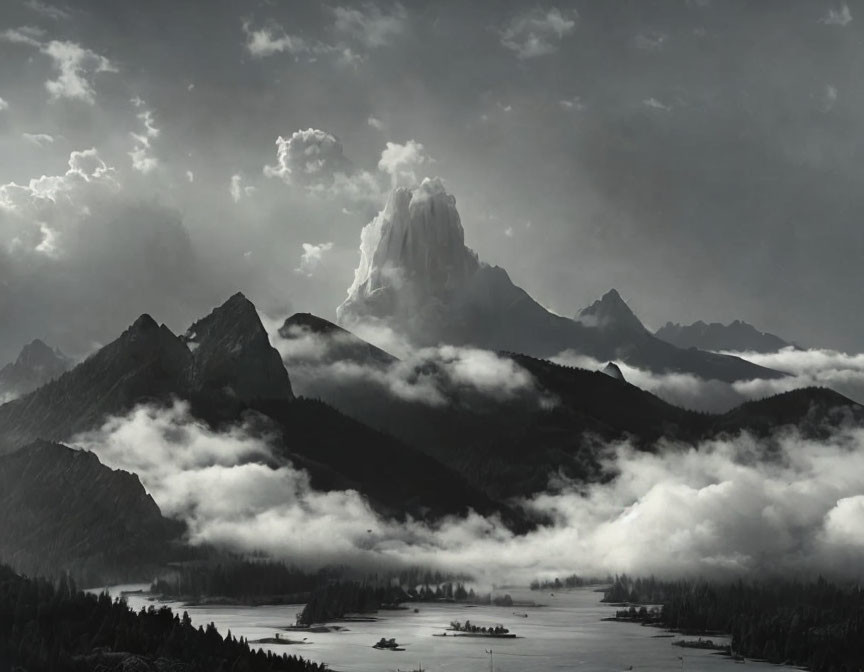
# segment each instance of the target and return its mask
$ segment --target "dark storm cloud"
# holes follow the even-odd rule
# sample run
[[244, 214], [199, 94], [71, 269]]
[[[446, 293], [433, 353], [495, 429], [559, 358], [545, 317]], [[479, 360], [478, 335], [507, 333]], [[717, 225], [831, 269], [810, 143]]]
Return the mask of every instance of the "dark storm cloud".
[[[96, 0], [71, 4], [27, 1], [3, 3], [0, 23], [0, 184], [64, 175], [71, 152], [94, 148], [113, 172], [117, 187], [96, 197], [89, 186], [61, 218], [77, 234], [77, 245], [64, 247], [59, 233], [52, 256], [45, 254], [43, 219], [15, 220], [19, 246], [0, 240], [1, 360], [36, 335], [49, 338], [103, 341], [145, 309], [177, 329], [231, 291], [241, 289], [266, 310], [278, 313], [290, 306], [331, 317], [351, 280], [360, 230], [376, 211], [376, 193], [398, 180], [440, 174], [457, 198], [469, 245], [488, 261], [502, 265], [543, 304], [569, 315], [615, 285], [648, 322], [745, 319], [805, 345], [860, 350], [864, 337], [864, 313], [858, 310], [864, 249], [861, 126], [864, 85], [855, 76], [864, 57], [858, 4], [744, 1], [486, 2], [182, 2], [120, 3]], [[275, 142], [311, 128], [338, 139], [344, 165], [328, 164], [325, 190], [283, 179]], [[420, 146], [428, 160], [392, 163]], [[329, 245], [318, 263], [302, 265], [310, 250]]]

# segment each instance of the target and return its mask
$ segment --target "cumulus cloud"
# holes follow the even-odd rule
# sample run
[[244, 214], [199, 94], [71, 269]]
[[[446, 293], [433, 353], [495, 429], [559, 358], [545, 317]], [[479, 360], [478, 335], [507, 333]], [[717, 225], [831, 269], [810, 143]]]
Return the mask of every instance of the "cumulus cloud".
[[297, 131], [288, 137], [279, 136], [276, 141], [277, 151], [277, 160], [275, 165], [264, 165], [264, 176], [280, 179], [287, 184], [304, 188], [310, 194], [340, 197], [355, 201], [366, 201], [377, 202], [381, 197], [381, 188], [377, 177], [367, 171], [356, 169], [344, 154], [342, 143], [335, 135], [322, 130], [311, 128]]
[[[114, 177], [115, 172], [100, 156], [95, 148], [71, 152], [67, 163], [68, 168], [64, 174], [53, 176], [44, 175], [38, 178], [32, 178], [26, 186], [12, 182], [0, 186], [0, 208], [5, 211], [10, 219], [18, 217], [18, 221], [27, 225], [33, 222], [27, 217], [31, 215], [43, 225], [47, 225], [51, 218], [48, 211], [55, 209], [58, 204], [62, 207], [74, 207], [75, 196], [89, 185], [102, 188], [116, 188], [117, 184]], [[19, 238], [6, 238], [10, 245], [20, 245], [23, 241]]]
[[820, 22], [826, 25], [844, 27], [851, 23], [853, 19], [850, 9], [846, 3], [842, 3], [839, 7], [830, 8], [826, 14], [820, 20]]
[[105, 57], [74, 42], [53, 40], [42, 42], [42, 30], [28, 27], [23, 27], [16, 29], [9, 29], [2, 34], [3, 39], [10, 42], [35, 47], [43, 54], [51, 58], [57, 74], [56, 78], [44, 82], [52, 100], [67, 99], [78, 100], [93, 105], [95, 101], [95, 92], [91, 79], [94, 74], [106, 72], [118, 72], [113, 64]]
[[[0, 320], [5, 326], [6, 348], [41, 335], [53, 344], [60, 344], [73, 355], [87, 354], [104, 336], [118, 334], [137, 314], [129, 311], [160, 307], [166, 316], [175, 315], [175, 305], [189, 298], [196, 270], [190, 239], [177, 212], [152, 202], [141, 202], [122, 188], [117, 173], [95, 148], [71, 152], [65, 172], [34, 177], [24, 184], [12, 183], [0, 185]], [[129, 308], [133, 296], [139, 308]]]
[[765, 459], [764, 447], [750, 435], [692, 446], [665, 444], [656, 452], [638, 452], [626, 443], [606, 446], [600, 455], [610, 479], [586, 487], [554, 479], [554, 489], [514, 504], [553, 521], [525, 535], [513, 535], [497, 519], [471, 514], [430, 524], [409, 519], [403, 524], [379, 517], [356, 491], [315, 492], [306, 474], [280, 455], [260, 418], [217, 432], [192, 418], [185, 403], [168, 408], [139, 407], [125, 417], [109, 419], [101, 429], [75, 438], [76, 447], [92, 450], [109, 466], [135, 471], [165, 514], [187, 521], [192, 543], [210, 543], [238, 551], [260, 550], [303, 563], [365, 562], [420, 565], [465, 571], [486, 582], [520, 581], [572, 572], [599, 575], [607, 572], [652, 573], [660, 576], [705, 575], [730, 577], [760, 574], [818, 572], [860, 578], [864, 539], [861, 513], [864, 508], [864, 431], [843, 428], [826, 441], [811, 441], [791, 432], [777, 435], [780, 459]]
[[[420, 170], [433, 162], [422, 143], [412, 139], [403, 144], [388, 141], [382, 152], [375, 172], [358, 168], [345, 156], [342, 143], [336, 136], [324, 130], [311, 128], [304, 130], [298, 130], [287, 137], [279, 136], [276, 141], [277, 151], [276, 164], [264, 165], [264, 176], [279, 179], [289, 185], [302, 188], [310, 195], [341, 198], [350, 201], [378, 205], [383, 199], [388, 187], [417, 185], [421, 178]], [[385, 175], [389, 185], [385, 183]]]
[[378, 169], [388, 174], [390, 178], [392, 187], [403, 186], [412, 187], [419, 183], [420, 177], [417, 172], [420, 168], [432, 163], [432, 159], [427, 155], [424, 145], [410, 138], [404, 145], [392, 142], [387, 142], [378, 164]]
[[542, 9], [538, 7], [516, 15], [509, 22], [500, 33], [501, 43], [504, 47], [512, 51], [522, 60], [547, 55], [555, 52], [563, 39], [574, 32], [579, 17], [575, 10], [560, 10], [556, 8]]
[[313, 49], [303, 38], [297, 36], [289, 35], [278, 25], [256, 29], [251, 28], [249, 22], [244, 22], [243, 29], [247, 37], [246, 48], [253, 57], [262, 58], [285, 52], [295, 56], [308, 53]]
[[7, 101], [1, 97], [0, 98], [0, 111], [8, 110], [9, 106], [9, 105]]
[[365, 3], [356, 7], [338, 6], [332, 9], [334, 16], [334, 28], [337, 33], [354, 39], [367, 48], [379, 48], [387, 45], [406, 30], [407, 14], [404, 7], [398, 3], [393, 6], [391, 11], [385, 11], [373, 3]]
[[371, 127], [379, 131], [383, 130], [384, 126], [383, 122], [379, 119], [373, 116], [369, 116], [367, 120], [367, 124]]
[[264, 174], [269, 177], [279, 178], [289, 184], [312, 185], [332, 183], [335, 174], [351, 171], [351, 164], [344, 155], [342, 144], [337, 137], [325, 131], [310, 128], [305, 130], [298, 130], [287, 137], [279, 136], [276, 141], [277, 151], [277, 164], [264, 166]]
[[303, 252], [301, 256], [300, 263], [294, 272], [310, 277], [314, 275], [324, 256], [328, 252], [333, 248], [333, 242], [327, 242], [323, 243], [315, 244], [302, 243]]

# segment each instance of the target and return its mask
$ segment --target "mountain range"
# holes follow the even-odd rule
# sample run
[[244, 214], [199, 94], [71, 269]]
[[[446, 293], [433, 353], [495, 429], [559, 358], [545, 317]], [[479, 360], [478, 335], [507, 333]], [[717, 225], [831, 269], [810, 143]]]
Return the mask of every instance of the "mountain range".
[[[365, 366], [368, 375], [333, 376], [337, 352], [360, 353], [370, 346], [355, 335], [317, 317], [316, 328], [304, 331], [304, 345], [285, 360], [294, 377], [298, 393], [318, 397], [349, 415], [381, 429], [418, 448], [462, 474], [474, 486], [497, 500], [530, 495], [548, 488], [550, 474], [557, 473], [576, 480], [600, 479], [599, 445], [627, 439], [642, 450], [655, 450], [659, 439], [689, 447], [724, 434], [734, 435], [743, 431], [762, 434], [790, 425], [807, 435], [821, 435], [825, 428], [847, 421], [864, 424], [864, 407], [840, 394], [821, 388], [805, 388], [746, 404], [723, 414], [709, 414], [681, 409], [627, 382], [613, 361], [600, 372], [568, 367], [523, 354], [497, 353], [531, 376], [534, 386], [527, 394], [501, 399], [469, 393], [463, 388], [448, 386], [446, 380], [438, 381], [448, 400], [444, 405], [422, 403], [395, 392], [392, 378], [398, 376], [398, 383], [438, 375], [435, 359], [401, 362], [393, 356], [388, 364], [382, 364], [382, 358], [345, 360], [353, 367]], [[301, 320], [309, 324], [309, 318], [293, 316], [285, 324]]]
[[760, 331], [750, 324], [736, 319], [727, 325], [698, 321], [687, 326], [669, 322], [654, 333], [656, 337], [681, 348], [696, 348], [702, 350], [719, 351], [772, 353], [794, 345], [773, 334]]
[[[382, 213], [364, 230], [360, 264], [348, 297], [337, 312], [341, 326], [309, 313], [295, 313], [272, 335], [266, 331], [252, 302], [239, 292], [178, 335], [145, 313], [112, 341], [75, 366], [39, 341], [29, 345], [5, 376], [32, 386], [0, 407], [0, 559], [35, 572], [75, 571], [86, 576], [162, 561], [166, 555], [147, 549], [147, 539], [168, 553], [182, 535], [182, 527], [164, 518], [135, 475], [109, 469], [92, 454], [73, 450], [76, 437], [144, 404], [157, 410], [184, 400], [193, 418], [217, 432], [242, 426], [270, 444], [271, 453], [260, 461], [271, 469], [289, 464], [306, 472], [314, 490], [357, 490], [380, 516], [431, 521], [475, 511], [520, 532], [538, 524], [514, 502], [554, 486], [552, 476], [586, 483], [610, 478], [604, 458], [608, 443], [626, 441], [639, 450], [685, 450], [709, 439], [744, 431], [763, 437], [783, 426], [817, 437], [840, 422], [864, 425], [864, 407], [828, 389], [807, 388], [748, 403], [719, 416], [678, 408], [627, 382], [618, 362], [662, 373], [679, 372], [726, 381], [785, 376], [738, 358], [671, 344], [649, 332], [614, 289], [570, 319], [550, 312], [511, 282], [505, 270], [485, 264], [467, 247], [454, 199], [438, 181], [427, 180], [414, 189], [395, 189]], [[348, 325], [369, 323], [408, 336], [416, 348], [402, 359], [358, 337]], [[566, 350], [609, 362], [596, 371], [565, 367], [545, 359]], [[763, 459], [777, 459], [767, 449]]]
[[454, 198], [438, 179], [425, 179], [417, 188], [395, 188], [381, 213], [365, 227], [361, 236], [360, 261], [346, 299], [337, 309], [337, 322], [348, 328], [360, 323], [383, 325], [405, 335], [415, 345], [426, 346], [444, 343], [523, 353], [544, 359], [569, 350], [601, 360], [616, 360], [657, 373], [689, 373], [703, 378], [730, 381], [782, 377], [784, 373], [761, 367], [740, 358], [673, 346], [646, 329], [614, 288], [572, 319], [550, 312], [514, 283], [504, 269], [481, 262], [476, 253], [464, 244], [464, 232]]
[[[338, 326], [308, 313], [293, 315], [281, 327], [274, 349], [253, 304], [239, 292], [179, 336], [144, 314], [117, 338], [63, 375], [0, 407], [1, 558], [38, 571], [67, 569], [92, 576], [113, 567], [155, 562], [165, 556], [141, 551], [144, 537], [167, 549], [180, 531], [162, 516], [135, 476], [113, 471], [88, 454], [58, 445], [142, 404], [166, 407], [178, 398], [187, 401], [193, 416], [216, 430], [251, 423], [273, 444], [272, 468], [289, 463], [308, 472], [312, 487], [320, 491], [353, 489], [361, 493], [382, 516], [433, 519], [474, 510], [483, 515], [497, 514], [506, 526], [520, 532], [535, 524], [505, 501], [549, 488], [550, 473], [588, 482], [605, 477], [600, 462], [602, 442], [627, 439], [643, 450], [655, 450], [659, 438], [690, 444], [723, 433], [768, 431], [784, 424], [815, 432], [842, 413], [845, 420], [864, 423], [864, 408], [833, 392], [808, 388], [747, 405], [719, 417], [674, 407], [616, 376], [614, 362], [603, 372], [568, 368], [521, 353], [487, 353], [529, 382], [518, 394], [502, 396], [449, 379], [448, 362], [434, 358], [402, 361]], [[435, 381], [443, 401], [432, 403], [398, 397], [388, 385], [396, 371], [413, 383]], [[585, 314], [602, 321], [608, 300]]]
[[321, 489], [356, 489], [365, 494], [371, 503], [387, 515], [411, 514], [437, 516], [466, 512], [470, 508], [486, 514], [497, 513], [515, 520], [507, 507], [497, 504], [468, 485], [461, 477], [432, 459], [388, 435], [382, 434], [322, 403], [294, 397], [288, 373], [278, 352], [272, 347], [253, 304], [241, 294], [236, 294], [206, 317], [194, 323], [182, 337], [144, 314], [116, 339], [59, 378], [26, 395], [0, 406], [0, 455], [28, 449], [36, 440], [68, 441], [76, 435], [98, 427], [109, 417], [122, 415], [139, 404], [168, 405], [174, 398], [188, 401], [194, 416], [216, 427], [232, 425], [253, 414], [278, 438], [277, 455], [309, 472], [314, 487]]

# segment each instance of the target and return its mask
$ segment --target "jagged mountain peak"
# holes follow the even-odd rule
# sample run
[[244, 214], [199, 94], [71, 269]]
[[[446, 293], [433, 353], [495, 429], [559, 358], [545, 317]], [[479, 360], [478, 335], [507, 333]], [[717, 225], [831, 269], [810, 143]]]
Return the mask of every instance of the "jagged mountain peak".
[[602, 329], [620, 329], [645, 331], [645, 327], [633, 312], [617, 290], [612, 288], [599, 299], [587, 307], [581, 310], [576, 319], [587, 326], [596, 327]]
[[571, 320], [549, 311], [513, 282], [503, 269], [480, 262], [478, 255], [465, 245], [462, 224], [454, 199], [439, 180], [427, 180], [415, 187], [394, 189], [384, 209], [361, 231], [360, 261], [346, 299], [337, 309], [337, 323], [352, 330], [358, 323], [390, 329], [416, 346], [432, 346], [443, 343], [519, 352], [547, 358], [569, 349], [601, 360], [617, 360], [654, 371], [676, 371], [693, 373], [707, 379], [736, 380], [784, 375], [735, 358], [678, 349], [650, 334], [617, 291], [612, 290]]
[[149, 331], [157, 330], [159, 328], [159, 324], [148, 314], [144, 313], [137, 318], [129, 328], [126, 333], [145, 333]]
[[25, 394], [58, 377], [70, 368], [72, 362], [58, 349], [53, 349], [40, 339], [35, 339], [23, 347], [15, 361], [4, 366], [0, 367], [0, 402], [7, 401], [21, 395]]
[[37, 338], [24, 346], [16, 360], [16, 364], [26, 364], [39, 363], [47, 360], [51, 360], [55, 358], [57, 354], [54, 350], [43, 341]]
[[454, 196], [448, 193], [441, 180], [428, 178], [414, 188], [399, 187], [392, 191], [383, 210], [364, 228], [361, 235], [360, 262], [346, 300], [337, 309], [337, 321], [343, 324], [367, 317], [392, 317], [406, 321], [435, 319], [441, 305], [460, 292], [479, 267], [478, 255], [464, 245], [464, 232]]
[[222, 393], [227, 392], [246, 402], [259, 399], [293, 399], [293, 394], [288, 374], [277, 351], [272, 346], [255, 307], [243, 294], [238, 292], [204, 318], [197, 321], [188, 329], [183, 339], [192, 352], [194, 360], [192, 375], [192, 388]]

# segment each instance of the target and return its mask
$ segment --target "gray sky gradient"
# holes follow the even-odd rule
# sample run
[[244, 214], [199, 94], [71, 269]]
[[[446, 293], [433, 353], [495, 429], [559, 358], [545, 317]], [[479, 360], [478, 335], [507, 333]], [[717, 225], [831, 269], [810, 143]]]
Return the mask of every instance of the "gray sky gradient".
[[[153, 2], [10, 0], [0, 6], [0, 183], [24, 186], [0, 189], [0, 362], [36, 336], [79, 356], [113, 337], [143, 311], [179, 330], [238, 289], [274, 316], [302, 309], [331, 319], [352, 279], [360, 233], [392, 184], [438, 174], [456, 196], [469, 244], [488, 262], [501, 265], [542, 304], [570, 316], [614, 285], [650, 327], [673, 321], [742, 319], [804, 345], [860, 351], [864, 345], [864, 254], [862, 144], [864, 6], [857, 3], [782, 0], [625, 0], [566, 2], [361, 2], [306, 0], [256, 2], [157, 0]], [[292, 133], [311, 128], [324, 133], [301, 138]], [[277, 157], [278, 137], [284, 138], [285, 154]]]

